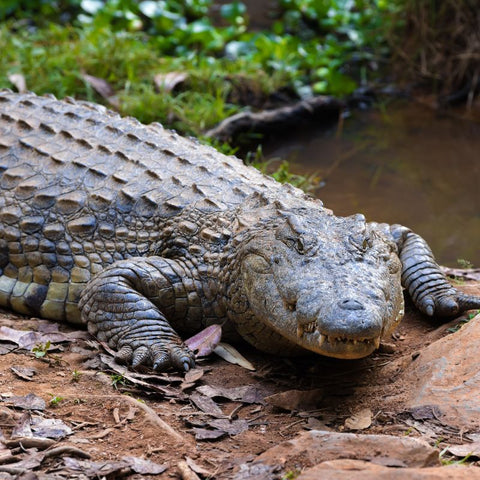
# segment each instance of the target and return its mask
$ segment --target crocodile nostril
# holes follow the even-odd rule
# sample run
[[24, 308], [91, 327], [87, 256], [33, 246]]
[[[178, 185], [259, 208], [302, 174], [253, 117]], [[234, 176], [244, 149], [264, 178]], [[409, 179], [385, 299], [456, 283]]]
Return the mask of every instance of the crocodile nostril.
[[342, 309], [349, 310], [363, 310], [364, 306], [358, 301], [353, 299], [344, 299], [340, 301], [339, 300], [339, 305]]

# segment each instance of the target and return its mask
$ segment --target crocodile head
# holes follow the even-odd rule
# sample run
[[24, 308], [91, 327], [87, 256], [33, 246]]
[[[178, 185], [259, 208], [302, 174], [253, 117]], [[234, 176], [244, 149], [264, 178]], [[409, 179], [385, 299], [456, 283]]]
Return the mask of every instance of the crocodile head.
[[[381, 338], [389, 334], [402, 318], [404, 309], [400, 275], [401, 268], [395, 245], [366, 223], [363, 215], [339, 217], [306, 209], [297, 209], [256, 231], [242, 247], [240, 261], [241, 279], [250, 310], [256, 318], [285, 339], [298, 346], [328, 356], [349, 359], [364, 357], [378, 348]], [[249, 341], [262, 350], [262, 342], [268, 342], [268, 338], [259, 335]]]

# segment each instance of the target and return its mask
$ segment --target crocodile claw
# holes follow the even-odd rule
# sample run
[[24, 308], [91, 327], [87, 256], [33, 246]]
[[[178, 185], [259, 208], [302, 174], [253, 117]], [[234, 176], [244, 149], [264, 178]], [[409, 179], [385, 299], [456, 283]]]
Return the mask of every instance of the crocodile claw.
[[454, 289], [449, 289], [448, 291], [438, 296], [429, 295], [423, 298], [418, 306], [427, 316], [451, 317], [459, 314], [464, 311], [477, 308], [480, 308], [480, 300], [476, 297], [464, 294]]
[[156, 344], [150, 346], [142, 345], [135, 349], [128, 345], [122, 346], [115, 356], [116, 361], [123, 364], [130, 364], [133, 369], [141, 365], [150, 366], [156, 371], [164, 371], [171, 367], [184, 371], [188, 371], [195, 366], [195, 361], [193, 352], [186, 346], [182, 344], [168, 347]]

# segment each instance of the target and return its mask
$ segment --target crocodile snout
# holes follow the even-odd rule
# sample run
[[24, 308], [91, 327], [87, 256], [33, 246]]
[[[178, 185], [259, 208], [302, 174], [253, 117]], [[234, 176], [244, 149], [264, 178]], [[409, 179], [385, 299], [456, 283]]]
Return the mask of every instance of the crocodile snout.
[[342, 309], [349, 310], [364, 310], [365, 308], [362, 303], [361, 303], [357, 300], [349, 298], [348, 298], [341, 300], [338, 302], [338, 306]]

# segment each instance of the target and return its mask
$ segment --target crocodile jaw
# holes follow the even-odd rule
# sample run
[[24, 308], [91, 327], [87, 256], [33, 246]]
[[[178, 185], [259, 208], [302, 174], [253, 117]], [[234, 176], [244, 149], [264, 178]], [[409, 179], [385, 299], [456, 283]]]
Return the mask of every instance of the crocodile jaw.
[[386, 338], [400, 322], [404, 315], [403, 303], [392, 323], [386, 322], [387, 330], [376, 336], [370, 337], [358, 337], [334, 334], [322, 333], [318, 328], [317, 321], [312, 321], [306, 324], [297, 324], [297, 341], [306, 348], [320, 354], [331, 357], [343, 359], [357, 359], [365, 357], [369, 355], [379, 348], [380, 344], [382, 338]]

